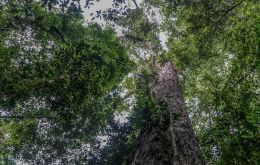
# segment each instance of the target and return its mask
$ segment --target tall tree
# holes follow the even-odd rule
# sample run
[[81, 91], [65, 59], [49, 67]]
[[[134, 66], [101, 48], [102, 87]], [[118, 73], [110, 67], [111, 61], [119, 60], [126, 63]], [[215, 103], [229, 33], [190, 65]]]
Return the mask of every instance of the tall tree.
[[259, 96], [258, 90], [259, 88], [259, 39], [259, 17], [256, 11], [259, 8], [256, 1], [177, 1], [170, 0], [163, 4], [158, 1], [149, 1], [155, 5], [161, 4], [165, 17], [165, 28], [170, 34], [168, 45], [169, 51], [167, 54], [168, 59], [175, 60], [178, 67], [182, 69], [184, 95], [186, 98], [189, 111], [193, 120], [193, 124], [200, 140], [206, 160], [209, 164], [257, 164], [259, 152], [256, 149], [259, 144], [257, 137], [257, 126], [256, 122], [259, 118], [257, 111]]
[[[134, 9], [128, 9], [124, 0], [113, 0], [114, 8], [106, 11], [97, 11], [95, 17], [102, 17], [113, 22], [114, 27], [121, 27], [122, 36], [117, 37], [111, 28], [103, 28], [94, 24], [83, 25], [80, 1], [60, 0], [26, 1], [6, 0], [0, 2], [0, 108], [0, 163], [5, 164], [14, 164], [18, 161], [33, 164], [104, 164], [108, 165], [127, 164], [180, 164], [258, 164], [259, 160], [259, 63], [259, 21], [257, 1], [246, 1], [185, 0], [181, 1], [165, 0], [145, 0], [140, 4], [132, 0]], [[115, 120], [115, 113], [121, 111], [129, 113], [128, 121], [123, 124]], [[162, 31], [167, 33], [168, 41], [165, 50], [160, 41]], [[136, 63], [137, 67], [133, 69], [130, 59]], [[86, 4], [90, 4], [95, 0], [86, 0]], [[195, 133], [202, 147], [201, 151]]]
[[[180, 165], [185, 164], [205, 164], [202, 155], [199, 145], [196, 138], [187, 112], [185, 109], [185, 104], [182, 95], [180, 85], [178, 79], [177, 70], [173, 63], [167, 62], [159, 67], [156, 75], [156, 79], [154, 85], [151, 89], [154, 93], [154, 96], [156, 99], [157, 104], [162, 104], [167, 107], [164, 109], [169, 117], [168, 124], [167, 122], [163, 129], [159, 127], [159, 123], [151, 127], [149, 127], [141, 132], [138, 139], [137, 138], [136, 145], [134, 151], [130, 156], [127, 163], [132, 165], [139, 164], [149, 164], [153, 165], [162, 164], [176, 164]], [[164, 116], [160, 116], [163, 118]]]
[[[148, 70], [154, 73], [152, 76], [153, 81], [143, 86], [147, 95], [154, 100], [153, 106], [164, 107], [159, 109], [163, 112], [161, 112], [165, 116], [157, 116], [162, 120], [153, 121], [154, 123], [145, 127], [141, 128], [141, 131], [136, 140], [134, 149], [128, 157], [126, 164], [149, 164], [153, 165], [162, 164], [205, 164], [203, 158], [200, 148], [195, 136], [188, 114], [185, 108], [185, 104], [182, 95], [182, 91], [179, 82], [177, 69], [174, 63], [163, 59], [163, 54], [159, 39], [159, 30], [156, 22], [151, 21], [152, 19], [148, 12], [149, 8], [145, 4], [141, 7], [134, 1], [136, 8], [129, 13], [127, 17], [121, 19], [120, 25], [126, 28], [123, 39], [132, 43], [132, 47], [134, 50], [141, 49], [150, 53], [150, 62], [146, 61], [143, 65], [148, 62]], [[154, 113], [160, 114], [159, 112], [153, 111], [154, 107], [147, 107], [144, 105], [143, 109], [138, 109], [141, 111], [146, 111], [143, 113], [150, 113], [153, 117]], [[160, 126], [160, 121], [165, 120], [163, 127]], [[169, 117], [168, 121], [165, 117]], [[138, 55], [140, 59], [140, 54]], [[149, 122], [146, 118], [145, 120]]]

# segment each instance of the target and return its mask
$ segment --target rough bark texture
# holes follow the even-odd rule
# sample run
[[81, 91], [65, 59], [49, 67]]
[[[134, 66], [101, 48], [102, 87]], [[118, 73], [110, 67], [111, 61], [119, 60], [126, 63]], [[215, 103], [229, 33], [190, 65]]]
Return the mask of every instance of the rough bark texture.
[[173, 63], [167, 62], [161, 67], [159, 67], [155, 84], [154, 83], [153, 91], [158, 102], [162, 102], [166, 103], [169, 112], [170, 118], [169, 128], [164, 130], [159, 127], [151, 128], [141, 133], [138, 139], [136, 140], [135, 149], [130, 155], [126, 164], [131, 165], [205, 165], [200, 148], [195, 136], [187, 111], [185, 110], [185, 106], [184, 101], [182, 96], [177, 74], [177, 71]]

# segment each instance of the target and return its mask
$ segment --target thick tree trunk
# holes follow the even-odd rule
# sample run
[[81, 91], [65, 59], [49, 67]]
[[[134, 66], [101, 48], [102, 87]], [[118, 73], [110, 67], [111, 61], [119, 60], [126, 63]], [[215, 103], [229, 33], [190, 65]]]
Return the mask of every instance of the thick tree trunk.
[[187, 111], [185, 110], [185, 106], [184, 101], [182, 96], [177, 74], [177, 71], [173, 63], [167, 62], [161, 67], [159, 67], [155, 83], [153, 88], [153, 92], [158, 102], [164, 102], [167, 106], [169, 113], [170, 117], [170, 121], [168, 129], [163, 129], [158, 126], [142, 132], [136, 142], [135, 150], [131, 153], [126, 164], [131, 165], [205, 165], [200, 148], [195, 136]]

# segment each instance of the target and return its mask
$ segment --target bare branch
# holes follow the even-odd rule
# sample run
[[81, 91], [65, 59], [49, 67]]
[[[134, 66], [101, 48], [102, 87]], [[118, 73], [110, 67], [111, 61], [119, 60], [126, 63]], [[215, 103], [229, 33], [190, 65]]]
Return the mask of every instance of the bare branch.
[[136, 8], [139, 9], [139, 7], [136, 1], [137, 0], [132, 0]]
[[228, 13], [237, 7], [241, 4], [242, 4], [243, 1], [240, 1], [240, 2], [236, 4], [230, 8], [226, 10], [224, 14], [221, 16], [221, 18], [225, 17]]

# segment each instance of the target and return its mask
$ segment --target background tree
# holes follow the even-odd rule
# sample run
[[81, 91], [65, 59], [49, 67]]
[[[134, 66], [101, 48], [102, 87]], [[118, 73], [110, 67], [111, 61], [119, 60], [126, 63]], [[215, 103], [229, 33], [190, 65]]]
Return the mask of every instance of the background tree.
[[1, 125], [1, 160], [4, 164], [19, 160], [35, 164], [48, 164], [56, 162], [69, 163], [86, 160], [88, 155], [82, 148], [93, 139], [102, 127], [106, 125], [106, 119], [108, 115], [113, 114], [116, 104], [114, 100], [117, 96], [118, 84], [128, 72], [132, 65], [126, 53], [126, 49], [120, 44], [112, 29], [102, 29], [97, 25], [91, 25], [84, 27], [81, 19], [65, 12], [60, 12], [56, 9], [48, 10], [41, 7], [39, 3], [32, 1], [6, 1], [1, 4], [1, 10], [0, 14], [1, 22], [0, 50], [1, 54], [0, 59], [0, 79], [1, 85], [0, 89]]

